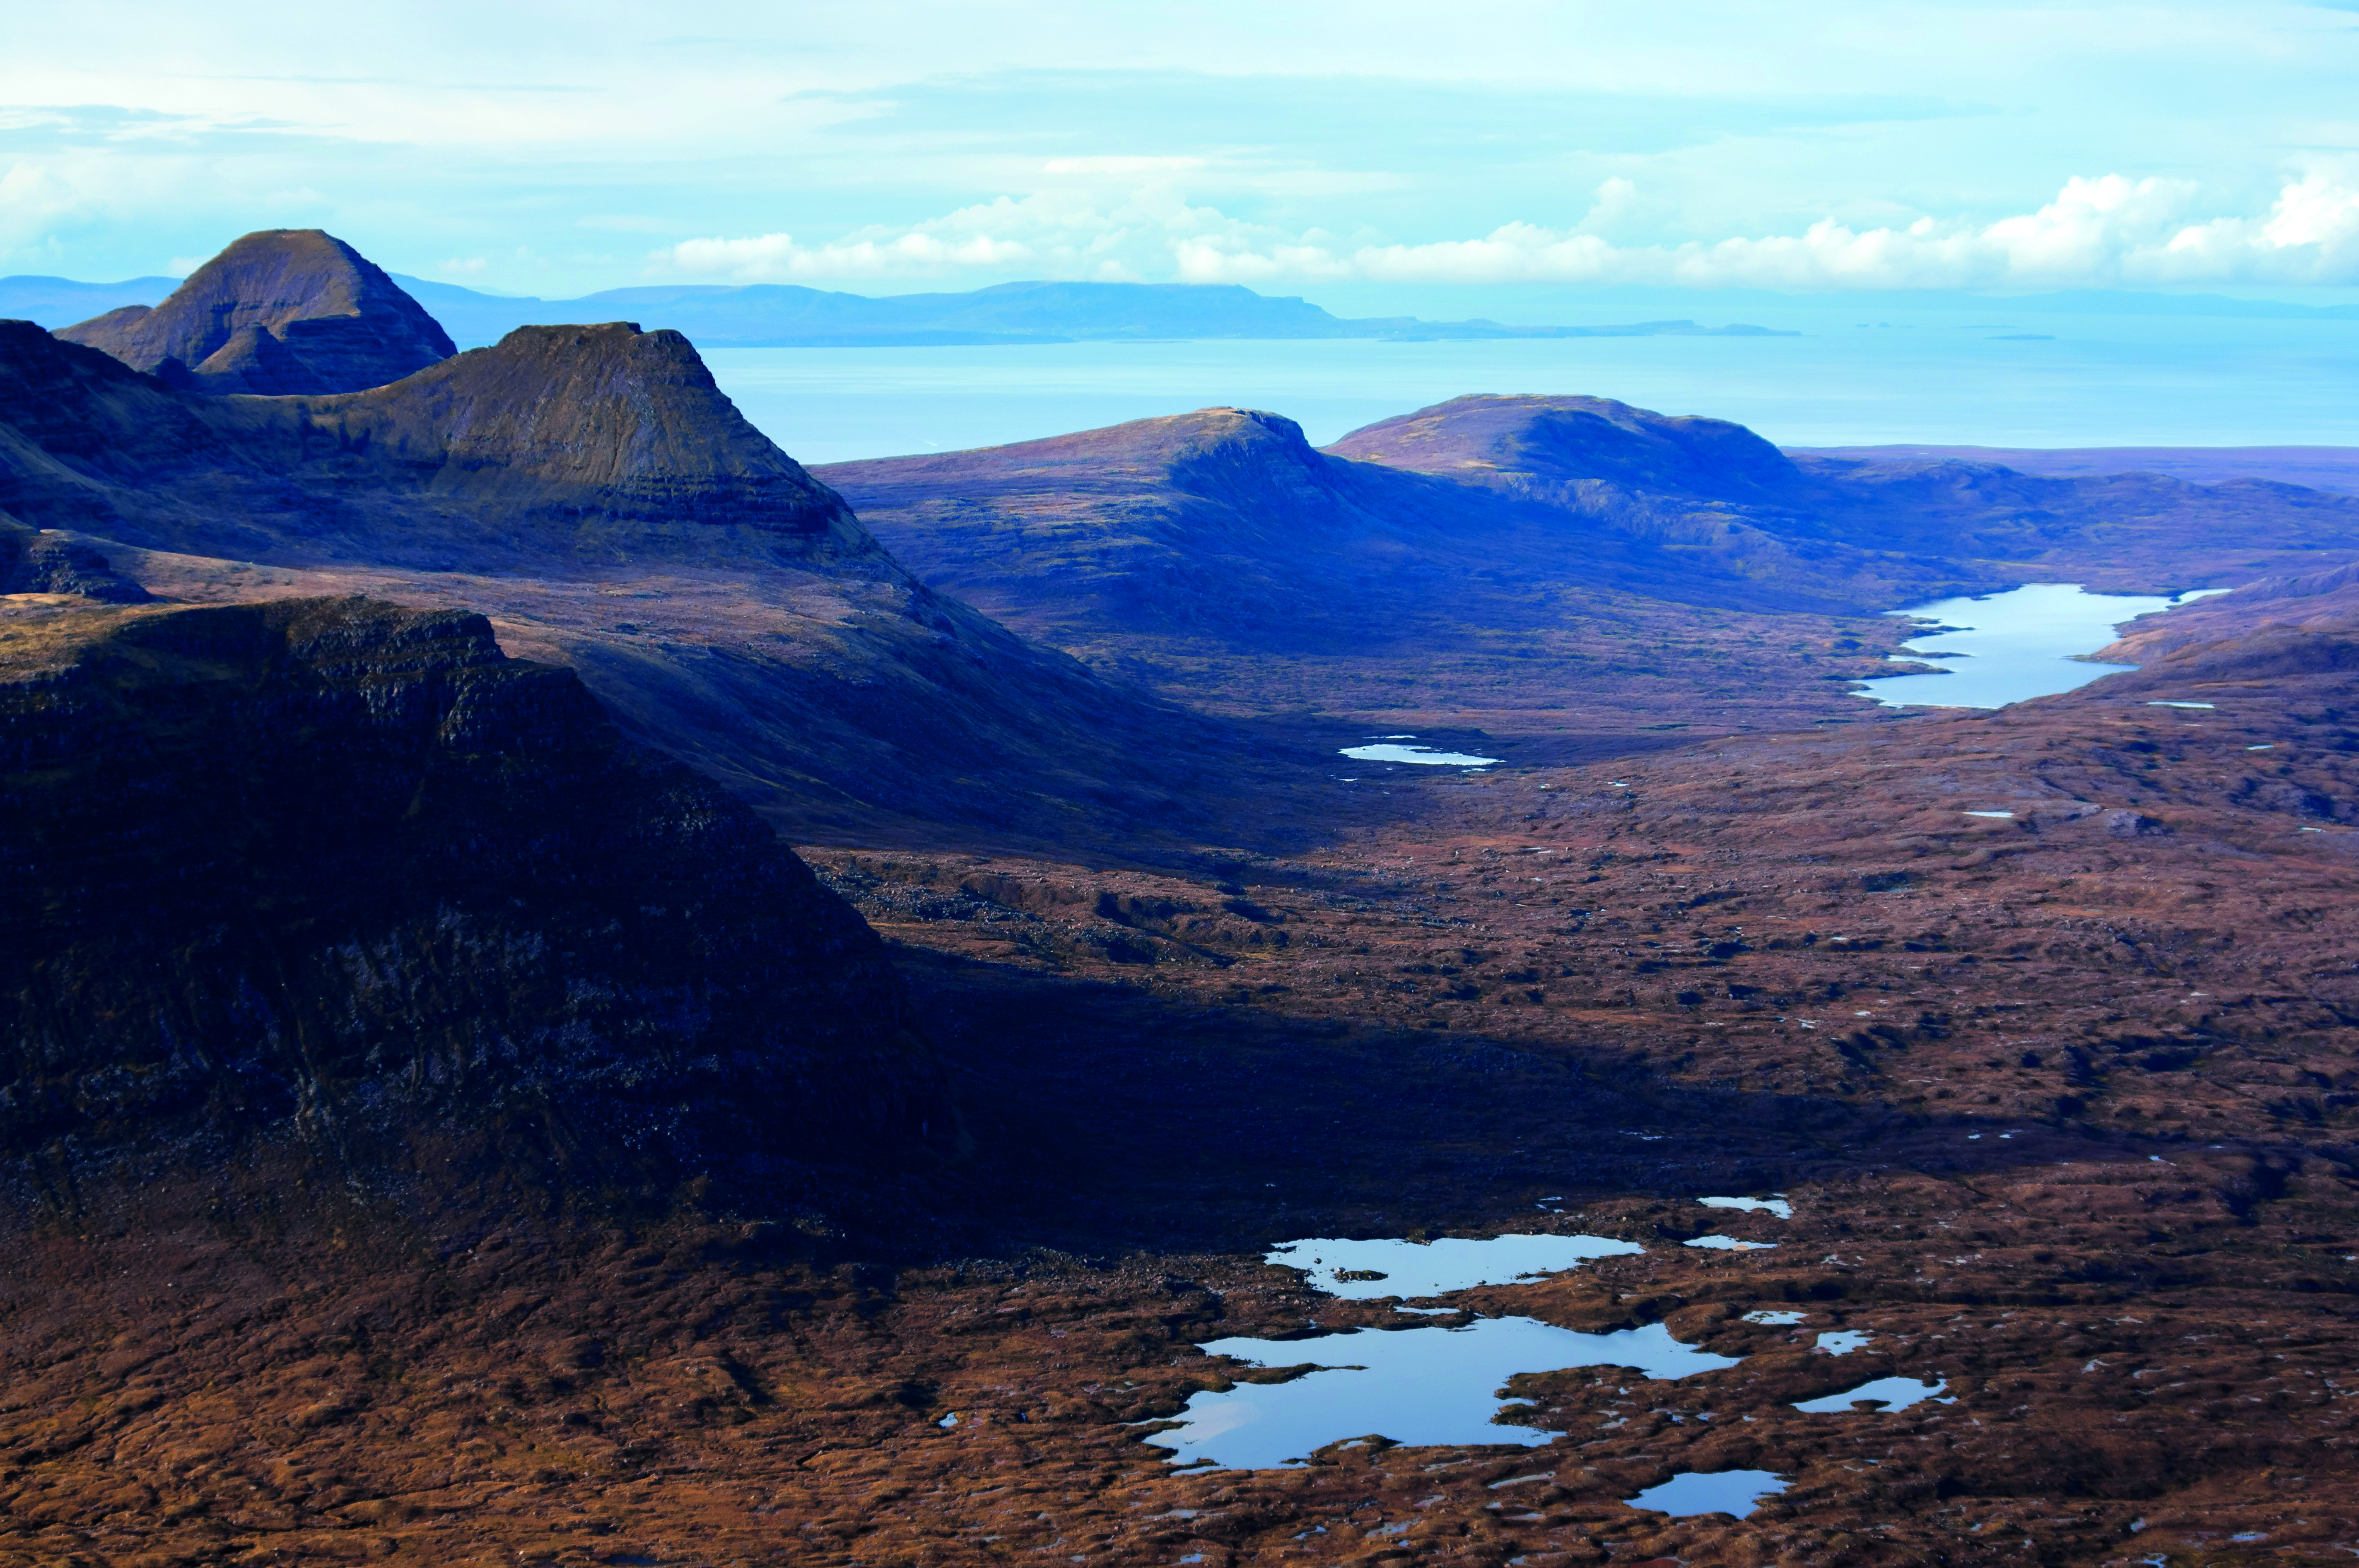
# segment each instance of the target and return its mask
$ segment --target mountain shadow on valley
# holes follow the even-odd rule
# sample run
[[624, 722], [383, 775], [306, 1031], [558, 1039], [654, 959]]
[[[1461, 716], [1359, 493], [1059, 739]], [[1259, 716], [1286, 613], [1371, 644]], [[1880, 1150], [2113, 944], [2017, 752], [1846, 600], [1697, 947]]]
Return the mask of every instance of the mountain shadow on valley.
[[214, 607], [32, 606], [0, 616], [0, 794], [15, 846], [0, 871], [0, 1141], [10, 1195], [34, 1217], [136, 1201], [142, 1181], [210, 1181], [255, 1195], [296, 1176], [351, 1183], [422, 1216], [489, 1181], [543, 1203], [667, 1206], [681, 1180], [785, 1204], [831, 1169], [932, 1161], [957, 1151], [956, 1111], [876, 936], [745, 808], [691, 770], [624, 740], [570, 672], [505, 658], [483, 618], [342, 598]]

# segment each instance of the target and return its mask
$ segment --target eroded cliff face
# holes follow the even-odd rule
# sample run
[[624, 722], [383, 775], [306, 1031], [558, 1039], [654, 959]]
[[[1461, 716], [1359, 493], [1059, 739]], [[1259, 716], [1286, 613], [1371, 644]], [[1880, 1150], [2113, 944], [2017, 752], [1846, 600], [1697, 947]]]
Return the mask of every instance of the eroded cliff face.
[[287, 395], [350, 392], [392, 382], [453, 354], [456, 348], [440, 325], [386, 274], [342, 242], [319, 230], [273, 230], [246, 234], [195, 272], [158, 307], [127, 306], [60, 330], [60, 337], [108, 352], [131, 366], [182, 387], [215, 394]]
[[106, 602], [131, 603], [145, 601], [152, 598], [143, 588], [114, 571], [106, 557], [96, 549], [71, 539], [25, 528], [0, 514], [0, 595], [66, 595]]
[[412, 611], [356, 599], [201, 608], [61, 609], [0, 621], [0, 1152], [21, 1202], [69, 1209], [137, 1172], [193, 1172], [258, 1151], [358, 1182], [433, 1185], [488, 1168], [580, 1193], [657, 1191], [689, 1173], [775, 1200], [815, 1163], [893, 1158], [951, 1145], [953, 1116], [875, 935], [746, 810], [688, 769], [624, 741], [571, 672], [506, 659], [478, 615]]

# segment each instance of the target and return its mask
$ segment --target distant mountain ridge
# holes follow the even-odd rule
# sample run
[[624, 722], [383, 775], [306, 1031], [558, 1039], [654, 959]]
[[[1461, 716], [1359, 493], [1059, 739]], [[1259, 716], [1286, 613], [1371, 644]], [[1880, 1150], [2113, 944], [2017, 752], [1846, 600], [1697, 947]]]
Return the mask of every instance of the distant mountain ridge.
[[[1706, 327], [1684, 319], [1582, 326], [1518, 326], [1481, 319], [1438, 323], [1409, 317], [1344, 319], [1298, 297], [1264, 296], [1242, 286], [1034, 281], [1008, 283], [967, 292], [875, 297], [789, 285], [653, 285], [607, 290], [573, 299], [505, 297], [397, 274], [389, 280], [432, 314], [458, 347], [487, 346], [520, 325], [574, 325], [625, 318], [686, 333], [703, 347], [962, 346], [1091, 341], [1196, 339], [1277, 339], [1481, 340], [1649, 336], [1786, 336], [1755, 325]], [[0, 277], [0, 318], [17, 317], [56, 329], [102, 310], [149, 305], [174, 292], [176, 280], [154, 278], [92, 286], [53, 277]]]
[[2022, 473], [2061, 478], [2091, 477], [2136, 471], [2158, 473], [2206, 485], [2240, 478], [2263, 479], [2329, 492], [2359, 494], [2359, 446], [2139, 447], [2023, 449], [1966, 446], [1889, 445], [1789, 449], [1793, 455], [1890, 463], [1954, 460], [2004, 466]]
[[52, 330], [132, 305], [155, 306], [171, 294], [183, 281], [178, 277], [153, 276], [136, 277], [117, 282], [85, 282], [47, 275], [16, 275], [0, 278], [0, 319], [22, 319]]
[[1343, 319], [1299, 297], [1264, 296], [1242, 286], [1030, 281], [1007, 283], [968, 292], [873, 297], [788, 285], [658, 285], [611, 289], [571, 300], [507, 298], [405, 276], [398, 281], [440, 317], [461, 343], [489, 342], [518, 324], [578, 321], [616, 312], [686, 333], [704, 347], [939, 346], [1063, 341], [1179, 339], [1313, 339], [1464, 340], [1652, 335], [1781, 335], [1758, 327], [1705, 328], [1687, 319], [1602, 326], [1513, 326], [1487, 320], [1430, 322], [1413, 318]]

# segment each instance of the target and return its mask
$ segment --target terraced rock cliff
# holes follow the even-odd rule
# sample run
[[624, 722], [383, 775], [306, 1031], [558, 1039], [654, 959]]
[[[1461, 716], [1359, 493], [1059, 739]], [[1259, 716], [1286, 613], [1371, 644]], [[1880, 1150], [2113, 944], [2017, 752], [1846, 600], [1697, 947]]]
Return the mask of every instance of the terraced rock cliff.
[[91, 546], [18, 525], [0, 514], [0, 595], [61, 594], [110, 602], [143, 602], [151, 597], [143, 588], [113, 570], [107, 557]]
[[131, 1202], [144, 1173], [292, 1172], [436, 1205], [479, 1174], [582, 1195], [661, 1194], [688, 1174], [779, 1202], [816, 1163], [918, 1156], [952, 1143], [954, 1115], [874, 934], [748, 811], [689, 769], [625, 742], [571, 673], [505, 658], [483, 618], [342, 599], [204, 608], [24, 608], [0, 620], [0, 814], [10, 823], [0, 895], [0, 1190], [37, 1216]]

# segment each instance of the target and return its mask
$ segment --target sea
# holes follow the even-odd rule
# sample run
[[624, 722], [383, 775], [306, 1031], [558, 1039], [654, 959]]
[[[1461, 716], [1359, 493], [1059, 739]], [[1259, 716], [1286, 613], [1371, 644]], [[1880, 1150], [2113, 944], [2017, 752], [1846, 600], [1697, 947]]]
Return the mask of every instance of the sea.
[[1923, 444], [2057, 448], [2112, 446], [2359, 446], [2359, 320], [1989, 313], [1847, 311], [1838, 306], [1756, 321], [1795, 336], [1656, 336], [1532, 340], [1397, 341], [1361, 340], [1107, 341], [944, 348], [710, 349], [705, 353], [717, 380], [752, 421], [805, 464], [993, 446], [1225, 404], [1292, 417], [1320, 445], [1371, 422], [1469, 394], [1593, 394], [1665, 413], [1734, 419], [1783, 447]]

